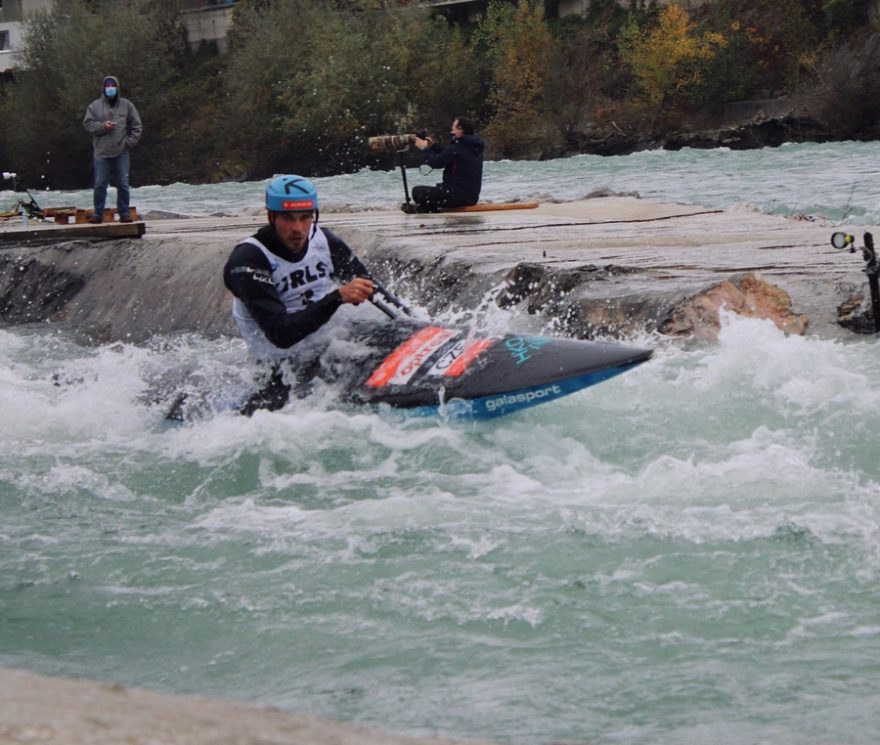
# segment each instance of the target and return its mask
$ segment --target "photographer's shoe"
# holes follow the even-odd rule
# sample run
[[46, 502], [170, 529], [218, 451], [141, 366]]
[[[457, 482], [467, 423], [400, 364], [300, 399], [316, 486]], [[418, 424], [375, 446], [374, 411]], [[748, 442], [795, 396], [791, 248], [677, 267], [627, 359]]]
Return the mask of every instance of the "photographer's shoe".
[[87, 221], [92, 224], [102, 224], [103, 222], [102, 216], [97, 214], [93, 213], [88, 219]]
[[408, 214], [414, 214], [418, 212], [418, 206], [412, 203], [405, 203], [400, 206], [402, 211]]

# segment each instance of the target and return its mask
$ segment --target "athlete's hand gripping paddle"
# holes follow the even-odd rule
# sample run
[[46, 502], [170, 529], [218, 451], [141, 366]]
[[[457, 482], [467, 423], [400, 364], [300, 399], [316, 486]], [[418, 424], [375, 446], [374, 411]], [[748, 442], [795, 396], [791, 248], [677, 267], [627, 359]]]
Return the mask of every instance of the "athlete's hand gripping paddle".
[[[370, 279], [373, 283], [374, 287], [374, 292], [370, 299], [371, 303], [392, 319], [399, 318], [399, 313], [389, 306], [393, 306], [405, 315], [412, 317], [415, 315], [411, 309], [397, 297], [380, 284], [358, 257], [354, 256], [352, 266], [356, 275]], [[382, 296], [383, 299], [378, 298], [377, 294]]]
[[374, 293], [370, 300], [373, 304], [392, 318], [396, 318], [397, 314], [392, 310], [388, 306], [383, 300], [376, 298], [377, 293], [381, 295], [386, 301], [400, 310], [404, 315], [412, 317], [415, 315], [412, 310], [398, 298], [373, 279], [374, 285]]

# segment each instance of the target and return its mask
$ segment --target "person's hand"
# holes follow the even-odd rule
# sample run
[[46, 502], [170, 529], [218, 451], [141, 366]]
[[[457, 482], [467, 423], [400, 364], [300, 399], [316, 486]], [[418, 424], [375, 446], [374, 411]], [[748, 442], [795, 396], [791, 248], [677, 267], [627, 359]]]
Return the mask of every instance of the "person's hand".
[[424, 139], [417, 136], [415, 138], [415, 145], [418, 150], [423, 150], [430, 146], [431, 142], [430, 138]]
[[347, 303], [357, 305], [367, 300], [373, 295], [374, 289], [374, 285], [372, 280], [366, 278], [358, 277], [343, 285], [338, 289], [343, 303]]
[[109, 132], [113, 130], [115, 126], [115, 122], [111, 120], [107, 120], [104, 124], [105, 130]]

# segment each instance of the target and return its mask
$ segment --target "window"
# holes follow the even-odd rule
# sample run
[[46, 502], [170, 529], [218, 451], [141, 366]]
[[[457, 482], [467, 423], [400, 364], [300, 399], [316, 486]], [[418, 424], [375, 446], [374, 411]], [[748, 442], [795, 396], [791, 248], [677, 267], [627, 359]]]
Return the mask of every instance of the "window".
[[0, 30], [0, 51], [9, 50], [10, 46], [9, 31]]

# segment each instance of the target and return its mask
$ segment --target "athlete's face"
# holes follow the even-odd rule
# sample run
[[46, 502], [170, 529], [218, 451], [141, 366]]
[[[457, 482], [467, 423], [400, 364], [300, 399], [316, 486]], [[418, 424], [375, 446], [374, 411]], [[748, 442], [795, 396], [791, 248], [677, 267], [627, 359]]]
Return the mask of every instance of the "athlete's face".
[[306, 247], [314, 219], [314, 212], [276, 212], [269, 216], [278, 235], [287, 248], [295, 252], [301, 251]]

